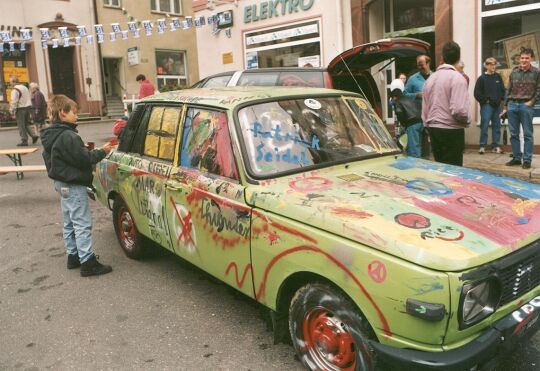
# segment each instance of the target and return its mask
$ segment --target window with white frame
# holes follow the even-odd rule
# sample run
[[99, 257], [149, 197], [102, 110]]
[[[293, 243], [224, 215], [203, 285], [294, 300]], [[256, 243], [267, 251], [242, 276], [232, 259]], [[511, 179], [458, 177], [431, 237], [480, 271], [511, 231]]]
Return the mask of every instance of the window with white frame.
[[121, 5], [121, 0], [103, 0], [104, 6], [113, 7], [120, 7]]
[[158, 90], [163, 91], [177, 90], [178, 89], [188, 87], [186, 52], [178, 50], [155, 50], [156, 62], [156, 69]]
[[168, 13], [178, 15], [182, 15], [182, 4], [181, 0], [151, 0], [151, 10], [154, 12], [164, 13]]

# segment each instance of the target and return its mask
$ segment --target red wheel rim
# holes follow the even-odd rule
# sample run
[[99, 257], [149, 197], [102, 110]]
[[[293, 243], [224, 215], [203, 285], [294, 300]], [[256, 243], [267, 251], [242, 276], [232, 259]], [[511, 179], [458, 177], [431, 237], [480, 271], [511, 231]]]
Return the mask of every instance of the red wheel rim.
[[303, 333], [306, 344], [307, 350], [320, 369], [329, 370], [354, 370], [356, 365], [357, 353], [357, 348], [352, 336], [348, 331], [346, 325], [337, 317], [330, 312], [322, 308], [317, 308], [308, 313], [305, 318], [303, 324]]
[[122, 243], [126, 249], [131, 250], [135, 243], [135, 227], [134, 222], [128, 210], [122, 207], [119, 214], [118, 225], [119, 236]]

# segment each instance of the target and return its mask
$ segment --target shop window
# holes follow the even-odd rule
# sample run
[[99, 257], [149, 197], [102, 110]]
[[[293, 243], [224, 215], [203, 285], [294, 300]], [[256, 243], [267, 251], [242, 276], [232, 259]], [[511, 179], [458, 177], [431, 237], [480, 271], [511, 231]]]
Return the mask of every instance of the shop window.
[[175, 146], [178, 126], [181, 112], [179, 108], [165, 107], [153, 107], [149, 120], [145, 139], [144, 154], [145, 155], [158, 158], [165, 160], [172, 161], [174, 157]]
[[247, 69], [270, 67], [321, 67], [321, 45], [320, 20], [313, 20], [275, 28], [262, 30], [246, 34], [245, 39], [245, 45], [246, 53], [245, 57]]
[[[0, 101], [5, 101], [9, 102], [11, 95], [12, 88], [10, 85], [10, 76], [16, 76], [21, 84], [28, 86], [29, 82], [29, 76], [26, 61], [26, 50], [20, 50], [20, 44], [15, 44], [15, 49], [11, 52], [5, 45], [4, 51], [1, 56], [0, 63], [2, 70], [2, 75], [0, 79], [1, 82], [0, 87]], [[30, 47], [28, 44], [26, 48]]]
[[121, 0], [103, 0], [104, 2], [104, 6], [109, 7], [120, 7], [121, 5]]
[[385, 28], [386, 32], [392, 32], [417, 28], [432, 26], [434, 25], [434, 0], [385, 0]]
[[164, 13], [168, 13], [178, 15], [182, 15], [182, 8], [180, 0], [151, 0], [151, 10], [154, 12]]
[[230, 136], [227, 124], [227, 115], [223, 112], [205, 110], [205, 109], [190, 108], [187, 112], [182, 134], [181, 163], [182, 166], [196, 169], [203, 172], [237, 180], [239, 178], [233, 154]]
[[[494, 16], [484, 16], [482, 19], [482, 61], [489, 57], [493, 57], [497, 59], [497, 72], [501, 75], [505, 87], [508, 87], [509, 76], [513, 68], [519, 66], [519, 58], [521, 47], [532, 48], [535, 55], [531, 64], [538, 68], [539, 64], [538, 60], [540, 51], [539, 47], [540, 37], [540, 10], [537, 5], [531, 5], [531, 10], [520, 12], [512, 12], [511, 7], [506, 10], [499, 10], [499, 14]], [[533, 123], [540, 124], [540, 100], [536, 100]]]
[[166, 50], [156, 50], [155, 55], [156, 55], [157, 77], [158, 91], [164, 91], [177, 90], [185, 87], [188, 85], [186, 61], [186, 54], [184, 51]]

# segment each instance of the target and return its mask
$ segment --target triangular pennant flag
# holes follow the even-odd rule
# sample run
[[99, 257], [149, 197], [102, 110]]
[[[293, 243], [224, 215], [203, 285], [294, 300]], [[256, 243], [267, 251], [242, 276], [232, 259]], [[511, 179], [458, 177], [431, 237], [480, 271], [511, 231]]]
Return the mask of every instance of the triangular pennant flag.
[[64, 38], [63, 41], [63, 46], [65, 47], [69, 47], [69, 44], [70, 38]]
[[20, 29], [20, 32], [22, 39], [27, 41], [32, 39], [31, 30], [29, 29]]
[[58, 48], [58, 41], [60, 41], [56, 38], [53, 38], [52, 41], [52, 48]]
[[121, 28], [119, 23], [113, 23], [111, 24], [112, 30], [113, 32], [117, 33], [121, 33]]
[[84, 25], [78, 25], [77, 28], [78, 32], [80, 37], [85, 37], [87, 34], [86, 26]]
[[81, 38], [80, 36], [76, 36], [75, 39], [75, 44], [76, 46], [80, 46], [81, 44]]
[[67, 27], [58, 27], [58, 30], [60, 38], [65, 38], [69, 37], [69, 36], [68, 32]]
[[93, 35], [88, 35], [86, 36], [87, 40], [87, 44], [92, 44], [93, 42]]
[[41, 43], [41, 45], [42, 49], [46, 49], [48, 48], [48, 44], [46, 40], [42, 40]]
[[10, 52], [14, 52], [15, 50], [15, 42], [11, 41], [10, 43], [9, 41], [9, 48]]
[[104, 41], [104, 34], [97, 34], [96, 37], [98, 43], [103, 43]]
[[26, 42], [22, 41], [24, 42], [21, 42], [20, 47], [20, 51], [25, 51], [26, 49]]
[[125, 30], [123, 30], [121, 31], [122, 39], [122, 40], [126, 40], [128, 39], [129, 31]]
[[109, 39], [112, 43], [113, 42], [116, 40], [116, 33], [114, 32], [110, 32], [109, 35]]
[[50, 37], [50, 32], [48, 28], [40, 28], [41, 38], [43, 40], [49, 40], [51, 36]]
[[[104, 33], [104, 29], [102, 24], [98, 24], [94, 25], [94, 27], [96, 35], [103, 35]], [[98, 39], [99, 41], [99, 38]]]

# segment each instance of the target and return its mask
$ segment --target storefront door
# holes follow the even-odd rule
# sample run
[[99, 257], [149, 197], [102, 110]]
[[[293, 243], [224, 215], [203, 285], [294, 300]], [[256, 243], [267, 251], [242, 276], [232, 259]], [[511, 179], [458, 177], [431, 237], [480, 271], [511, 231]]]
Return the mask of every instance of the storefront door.
[[50, 72], [52, 84], [53, 94], [63, 94], [76, 101], [73, 61], [73, 55], [74, 47], [60, 47], [58, 48], [48, 48], [49, 58]]

